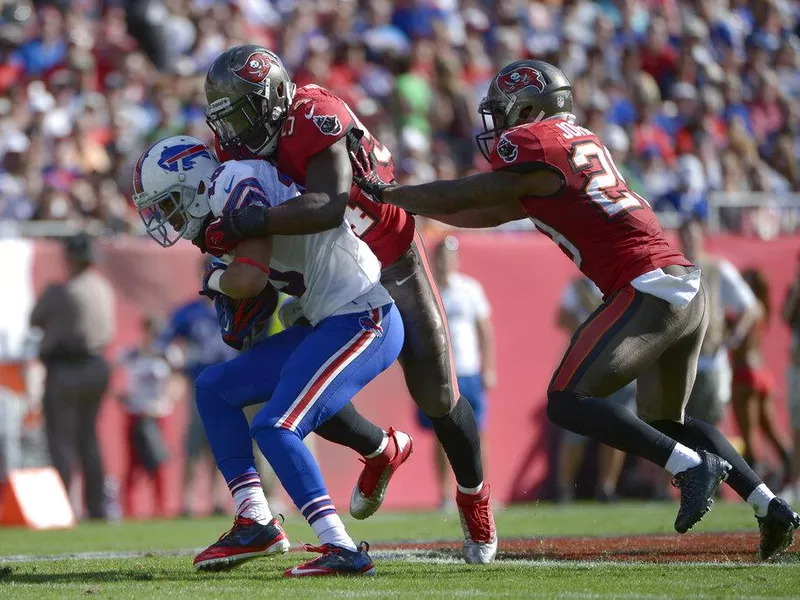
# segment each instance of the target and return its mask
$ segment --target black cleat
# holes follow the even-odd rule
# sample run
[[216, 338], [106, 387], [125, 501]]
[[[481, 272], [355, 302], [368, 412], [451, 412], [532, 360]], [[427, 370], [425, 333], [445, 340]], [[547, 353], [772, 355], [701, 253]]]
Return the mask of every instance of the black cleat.
[[785, 550], [792, 544], [794, 530], [800, 528], [800, 516], [783, 499], [775, 497], [771, 500], [765, 517], [756, 517], [758, 522], [761, 536], [759, 550], [761, 560], [768, 560]]
[[680, 505], [674, 526], [677, 532], [683, 534], [702, 519], [705, 514], [711, 509], [715, 493], [721, 482], [727, 479], [728, 473], [732, 467], [729, 463], [720, 457], [704, 450], [696, 450], [702, 460], [701, 464], [675, 475], [673, 485], [680, 490]]

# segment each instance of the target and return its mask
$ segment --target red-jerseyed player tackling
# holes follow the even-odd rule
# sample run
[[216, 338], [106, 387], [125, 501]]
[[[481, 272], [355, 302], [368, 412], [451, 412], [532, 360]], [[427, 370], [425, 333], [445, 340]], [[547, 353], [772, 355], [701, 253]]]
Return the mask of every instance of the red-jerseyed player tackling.
[[[353, 184], [351, 154], [357, 149], [369, 156], [374, 169], [384, 181], [394, 181], [394, 166], [391, 153], [368, 131], [346, 103], [328, 90], [312, 85], [296, 89], [277, 55], [260, 46], [238, 46], [223, 53], [211, 66], [206, 79], [207, 119], [216, 136], [222, 158], [266, 158], [277, 164], [281, 171], [308, 191], [322, 193], [272, 207], [248, 207], [210, 224], [205, 237], [205, 250], [219, 255], [242, 239], [270, 235], [306, 235], [339, 226], [345, 217], [358, 237], [364, 240], [382, 263], [381, 282], [391, 294], [402, 317], [406, 336], [400, 360], [411, 397], [432, 420], [434, 430], [450, 461], [459, 488], [456, 497], [464, 533], [464, 556], [468, 563], [489, 563], [496, 555], [497, 541], [488, 483], [484, 486], [478, 428], [471, 406], [458, 392], [442, 306], [413, 217], [399, 207], [376, 203]], [[365, 456], [365, 467], [351, 497], [351, 515], [363, 519], [374, 513], [382, 502], [389, 479], [411, 452], [411, 439], [403, 433], [390, 431], [388, 436], [352, 411], [324, 424], [326, 438], [351, 447]]]
[[[576, 332], [548, 387], [548, 415], [555, 424], [649, 460], [672, 472], [682, 497], [674, 528], [685, 533], [710, 509], [713, 495], [723, 479], [754, 508], [761, 533], [760, 555], [766, 560], [789, 546], [800, 518], [785, 502], [775, 496], [715, 427], [683, 414], [694, 381], [698, 356], [708, 321], [706, 307], [708, 291], [698, 269], [667, 241], [649, 202], [629, 190], [606, 148], [593, 133], [574, 123], [571, 83], [559, 69], [542, 61], [524, 60], [510, 64], [496, 75], [480, 108], [486, 130], [476, 138], [493, 171], [458, 180], [403, 187], [388, 185], [372, 167], [368, 156], [358, 153], [357, 183], [376, 200], [463, 227], [486, 227], [529, 217], [602, 291], [605, 301]], [[636, 378], [638, 417], [625, 408], [603, 399]]]

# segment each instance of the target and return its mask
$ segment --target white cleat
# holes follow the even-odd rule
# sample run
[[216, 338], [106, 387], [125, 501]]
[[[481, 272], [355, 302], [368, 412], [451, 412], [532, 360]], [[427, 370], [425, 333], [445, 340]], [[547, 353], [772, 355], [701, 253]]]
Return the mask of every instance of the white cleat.
[[459, 491], [457, 492], [456, 501], [458, 507], [464, 538], [464, 554], [465, 562], [469, 564], [487, 564], [493, 562], [496, 556], [498, 547], [498, 539], [491, 505], [490, 486], [486, 483], [478, 494], [465, 494]]

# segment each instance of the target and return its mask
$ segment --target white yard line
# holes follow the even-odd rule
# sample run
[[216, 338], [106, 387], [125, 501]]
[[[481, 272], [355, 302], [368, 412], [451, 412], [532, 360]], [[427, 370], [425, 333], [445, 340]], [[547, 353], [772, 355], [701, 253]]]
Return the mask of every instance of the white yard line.
[[[509, 566], [551, 567], [607, 568], [611, 566], [629, 568], [644, 568], [667, 564], [677, 566], [709, 566], [731, 568], [774, 568], [798, 565], [795, 563], [746, 563], [705, 561], [701, 562], [679, 561], [672, 562], [622, 561], [596, 561], [544, 559], [540, 560], [526, 559], [500, 559], [496, 562]], [[196, 555], [202, 548], [169, 550], [88, 552], [45, 555], [12, 555], [0, 556], [0, 565], [6, 565], [31, 562], [47, 562], [67, 560], [95, 560], [144, 558], [156, 556], [167, 557], [186, 557]], [[413, 549], [377, 549], [370, 552], [376, 560], [434, 564], [462, 564], [463, 562], [458, 553], [451, 551], [441, 552], [433, 550]], [[293, 546], [292, 550], [300, 550], [300, 546]]]

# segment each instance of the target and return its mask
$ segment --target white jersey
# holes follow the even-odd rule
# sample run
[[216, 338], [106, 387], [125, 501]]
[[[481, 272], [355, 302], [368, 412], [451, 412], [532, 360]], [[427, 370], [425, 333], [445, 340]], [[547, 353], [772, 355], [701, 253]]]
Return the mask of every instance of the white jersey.
[[[314, 325], [330, 316], [367, 311], [391, 303], [391, 297], [380, 283], [381, 264], [367, 245], [354, 235], [348, 222], [344, 221], [337, 228], [311, 235], [273, 236], [269, 278], [275, 288], [299, 299], [304, 316]], [[270, 163], [260, 160], [226, 161], [213, 173], [208, 190], [208, 200], [214, 216], [255, 203], [276, 206], [299, 195], [300, 191], [293, 181], [282, 174]], [[225, 256], [223, 260], [228, 263], [233, 257]]]

